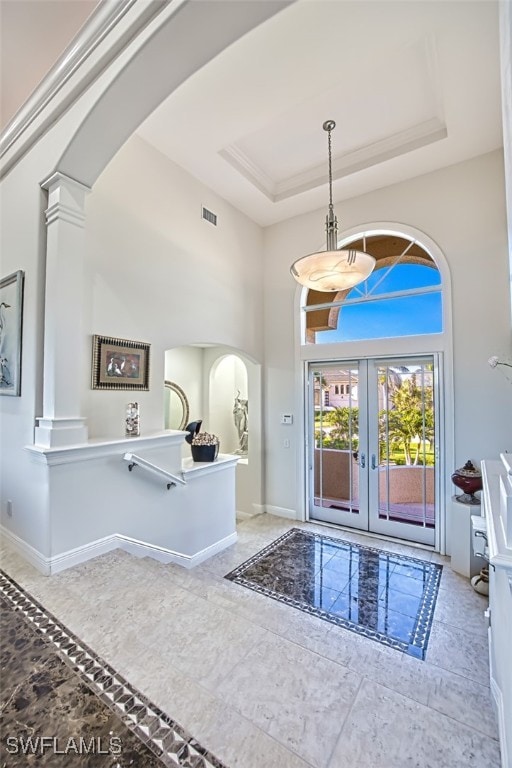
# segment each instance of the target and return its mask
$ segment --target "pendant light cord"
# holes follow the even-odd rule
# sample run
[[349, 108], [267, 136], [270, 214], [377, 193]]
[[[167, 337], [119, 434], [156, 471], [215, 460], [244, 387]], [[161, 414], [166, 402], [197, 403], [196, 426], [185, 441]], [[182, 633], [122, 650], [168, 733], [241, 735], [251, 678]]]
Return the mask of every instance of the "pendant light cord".
[[332, 158], [331, 141], [331, 137], [332, 127], [328, 127], [328, 148], [329, 170], [329, 206], [332, 210], [333, 207], [332, 194]]
[[331, 133], [336, 124], [334, 120], [326, 120], [323, 125], [323, 129], [328, 132], [328, 161], [329, 183], [329, 203], [328, 214], [326, 218], [326, 227], [327, 251], [333, 251], [337, 250], [337, 221], [333, 207], [332, 184], [332, 154]]

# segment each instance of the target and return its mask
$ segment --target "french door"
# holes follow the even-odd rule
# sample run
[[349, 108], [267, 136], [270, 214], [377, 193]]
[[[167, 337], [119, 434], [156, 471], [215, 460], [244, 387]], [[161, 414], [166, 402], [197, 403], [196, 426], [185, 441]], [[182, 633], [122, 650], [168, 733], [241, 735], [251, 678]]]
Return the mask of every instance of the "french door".
[[433, 356], [389, 359], [371, 359], [309, 364], [309, 419], [308, 452], [309, 474], [309, 518], [427, 544], [435, 544], [437, 468], [439, 457], [437, 418], [437, 381], [436, 362]]

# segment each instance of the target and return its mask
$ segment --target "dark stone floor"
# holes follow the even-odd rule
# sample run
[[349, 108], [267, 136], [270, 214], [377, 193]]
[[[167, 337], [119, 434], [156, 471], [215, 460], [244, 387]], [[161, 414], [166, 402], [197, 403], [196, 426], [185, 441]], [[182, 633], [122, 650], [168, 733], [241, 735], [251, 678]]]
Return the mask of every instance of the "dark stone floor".
[[0, 742], [0, 764], [2, 768], [38, 766], [94, 768], [160, 768], [164, 766], [182, 766], [186, 768], [225, 768], [218, 760], [204, 749], [176, 723], [143, 696], [90, 649], [85, 646], [26, 592], [0, 571], [0, 616], [1, 626], [0, 667], [1, 683], [0, 706], [1, 737]]
[[228, 579], [321, 618], [421, 659], [425, 658], [442, 569], [441, 565], [403, 555], [388, 552], [327, 536], [298, 529], [292, 529], [227, 575]]

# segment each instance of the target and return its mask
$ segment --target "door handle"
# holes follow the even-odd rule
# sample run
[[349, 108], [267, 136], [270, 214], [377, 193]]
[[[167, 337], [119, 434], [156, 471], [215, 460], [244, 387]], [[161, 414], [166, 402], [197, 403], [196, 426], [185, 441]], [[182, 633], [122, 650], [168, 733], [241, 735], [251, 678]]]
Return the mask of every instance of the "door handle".
[[376, 469], [377, 468], [376, 459], [376, 455], [374, 454], [372, 454], [371, 461], [371, 466], [372, 470]]
[[365, 455], [366, 454], [362, 453], [360, 455], [360, 466], [363, 470], [365, 467]]

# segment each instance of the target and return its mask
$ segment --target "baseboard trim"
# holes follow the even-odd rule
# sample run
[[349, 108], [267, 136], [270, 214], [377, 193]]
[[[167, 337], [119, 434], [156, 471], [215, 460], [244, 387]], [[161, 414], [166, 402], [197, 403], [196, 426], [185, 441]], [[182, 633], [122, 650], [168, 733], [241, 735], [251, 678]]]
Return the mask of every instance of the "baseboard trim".
[[295, 510], [270, 505], [266, 505], [265, 509], [267, 513], [277, 516], [297, 521], [299, 519]]
[[49, 558], [50, 568], [50, 574], [52, 575], [89, 560], [104, 554], [119, 547], [117, 534], [112, 535], [75, 548]]
[[138, 557], [150, 557], [164, 563], [172, 562], [188, 568], [192, 568], [235, 543], [238, 537], [236, 532], [226, 537], [193, 555], [188, 555], [122, 535], [116, 535], [119, 543], [118, 546], [125, 551]]
[[186, 568], [192, 568], [235, 543], [238, 537], [236, 532], [203, 549], [192, 555], [188, 555], [120, 534], [114, 534], [72, 549], [49, 558], [46, 557], [22, 539], [0, 525], [0, 531], [12, 548], [39, 571], [45, 575], [52, 575], [118, 548], [138, 557], [150, 557], [164, 563], [174, 562]]
[[7, 542], [12, 549], [35, 568], [44, 575], [50, 575], [51, 571], [50, 566], [50, 560], [31, 545], [10, 531], [2, 525], [0, 525], [0, 534]]
[[253, 502], [252, 506], [253, 512], [253, 516], [256, 515], [262, 514], [266, 512], [266, 506], [261, 504], [254, 504]]

